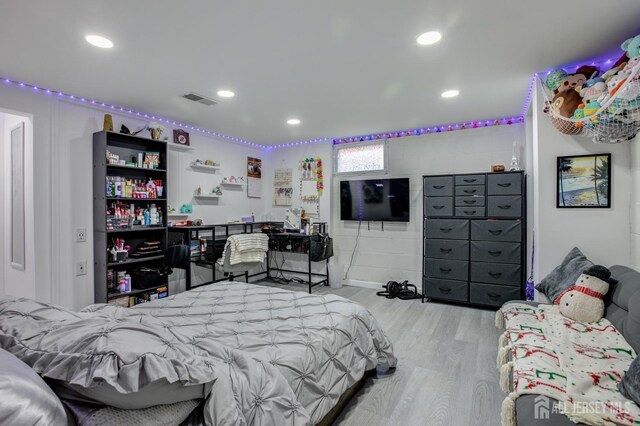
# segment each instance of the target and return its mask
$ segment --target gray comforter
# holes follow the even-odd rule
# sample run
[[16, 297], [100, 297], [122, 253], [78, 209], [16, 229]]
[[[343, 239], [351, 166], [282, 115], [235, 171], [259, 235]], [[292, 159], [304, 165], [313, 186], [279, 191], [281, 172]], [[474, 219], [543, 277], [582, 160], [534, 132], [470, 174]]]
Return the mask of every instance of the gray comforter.
[[[224, 423], [241, 420], [245, 424], [316, 424], [336, 404], [342, 393], [362, 377], [364, 371], [378, 367], [387, 368], [396, 366], [392, 345], [372, 315], [360, 305], [335, 295], [320, 296], [237, 282], [223, 282], [202, 287], [157, 301], [139, 305], [132, 309], [120, 308], [102, 304], [89, 306], [80, 312], [109, 318], [133, 320], [167, 329], [174, 341], [189, 344], [210, 356], [210, 361], [228, 366], [226, 380], [217, 380], [212, 389], [205, 415], [211, 423]], [[215, 412], [226, 412], [229, 395], [233, 395], [238, 417], [216, 418]]]

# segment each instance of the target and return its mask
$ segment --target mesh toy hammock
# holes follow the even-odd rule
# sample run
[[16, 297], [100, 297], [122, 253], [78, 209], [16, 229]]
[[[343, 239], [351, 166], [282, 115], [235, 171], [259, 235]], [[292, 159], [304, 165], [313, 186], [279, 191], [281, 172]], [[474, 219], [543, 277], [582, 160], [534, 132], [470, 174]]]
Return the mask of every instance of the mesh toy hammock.
[[570, 135], [578, 135], [592, 138], [595, 143], [619, 143], [633, 139], [640, 130], [640, 65], [632, 69], [631, 74], [612, 91], [613, 95], [604, 93], [599, 102], [588, 103], [581, 111], [587, 117], [579, 118], [569, 118], [561, 115], [558, 110], [561, 103], [557, 99], [554, 106], [553, 96], [538, 75], [538, 80], [545, 98], [545, 111], [554, 127], [562, 133]]

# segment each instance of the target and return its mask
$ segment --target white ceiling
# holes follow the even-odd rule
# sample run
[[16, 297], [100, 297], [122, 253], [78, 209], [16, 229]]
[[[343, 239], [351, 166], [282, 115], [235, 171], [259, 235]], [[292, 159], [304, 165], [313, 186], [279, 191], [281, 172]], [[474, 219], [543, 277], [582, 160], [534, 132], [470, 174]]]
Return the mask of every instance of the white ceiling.
[[[177, 1], [161, 0], [2, 0], [0, 7], [0, 76], [168, 117], [255, 142], [268, 144], [324, 137], [341, 137], [464, 121], [520, 115], [532, 72], [614, 51], [624, 39], [639, 32], [640, 2], [633, 0], [615, 0], [615, 7], [586, 0], [540, 0], [527, 2], [515, 0], [320, 0], [225, 1], [199, 0]], [[237, 95], [210, 108], [180, 98], [188, 90], [215, 98], [220, 88], [233, 89]], [[101, 50], [87, 44], [83, 38], [89, 33], [105, 35], [116, 44], [112, 50]], [[430, 29], [443, 32], [442, 42], [432, 46], [417, 46], [415, 36]], [[460, 97], [442, 100], [441, 91], [457, 87]], [[287, 126], [286, 119], [294, 116], [302, 120], [300, 127]]]

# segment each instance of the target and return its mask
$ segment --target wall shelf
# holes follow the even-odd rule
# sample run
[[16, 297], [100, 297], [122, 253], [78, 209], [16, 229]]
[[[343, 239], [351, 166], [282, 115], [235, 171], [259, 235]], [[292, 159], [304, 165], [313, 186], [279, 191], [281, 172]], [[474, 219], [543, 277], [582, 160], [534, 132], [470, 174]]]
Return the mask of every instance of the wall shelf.
[[223, 197], [221, 195], [211, 194], [194, 194], [194, 196], [192, 197], [199, 199], [215, 199]]
[[213, 171], [220, 170], [220, 166], [211, 166], [202, 164], [192, 163], [191, 162], [190, 167], [198, 170]]
[[243, 187], [247, 185], [245, 183], [241, 183], [225, 182], [224, 181], [219, 184], [221, 185], [228, 186], [239, 187]]
[[125, 266], [130, 264], [143, 263], [148, 261], [164, 259], [164, 255], [158, 255], [154, 256], [151, 256], [139, 258], [129, 258], [124, 261], [116, 262], [108, 262], [108, 266], [110, 267], [115, 266]]
[[184, 145], [173, 143], [168, 143], [167, 145], [170, 150], [180, 151], [185, 152], [189, 152], [194, 150], [194, 148], [188, 145]]

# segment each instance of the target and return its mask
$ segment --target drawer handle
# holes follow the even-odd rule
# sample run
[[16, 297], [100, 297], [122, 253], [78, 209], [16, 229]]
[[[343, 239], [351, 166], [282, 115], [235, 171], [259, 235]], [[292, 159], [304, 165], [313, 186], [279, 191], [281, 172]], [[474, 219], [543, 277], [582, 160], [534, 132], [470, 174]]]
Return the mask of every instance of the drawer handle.
[[500, 294], [492, 293], [488, 293], [487, 295], [490, 299], [495, 300], [496, 300], [500, 299], [501, 295]]
[[450, 249], [440, 248], [440, 252], [444, 254], [448, 254], [452, 252], [452, 249]]
[[497, 251], [488, 251], [489, 254], [495, 257], [497, 257], [501, 255], [502, 253], [502, 251], [495, 250]]
[[474, 189], [467, 189], [462, 192], [469, 194], [472, 194], [478, 191]]
[[452, 228], [440, 228], [440, 231], [443, 233], [448, 233], [452, 231]]
[[471, 179], [467, 178], [462, 180], [465, 182], [470, 183], [476, 182], [476, 179]]
[[497, 185], [504, 188], [512, 186], [511, 185], [511, 183], [498, 183]]
[[440, 288], [439, 289], [442, 293], [447, 294], [451, 292], [451, 288], [438, 287]]
[[468, 215], [472, 215], [476, 214], [476, 211], [474, 211], [464, 210], [464, 213]]
[[492, 278], [496, 279], [501, 277], [502, 275], [502, 273], [496, 272], [488, 272], [488, 273]]
[[489, 234], [490, 233], [495, 236], [497, 236], [501, 234], [502, 234], [503, 231], [501, 230], [489, 230]]
[[442, 185], [433, 185], [435, 186], [431, 186], [435, 189], [442, 189], [446, 186]]
[[478, 201], [474, 200], [464, 200], [464, 203], [470, 205], [474, 204]]
[[498, 205], [499, 208], [505, 210], [507, 210], [511, 208], [513, 206], [509, 205]]
[[443, 268], [441, 267], [439, 268], [441, 272], [446, 273], [450, 273], [452, 271], [451, 268]]
[[438, 206], [433, 206], [434, 209], [439, 210], [443, 209], [446, 206], [440, 205], [436, 205]]

